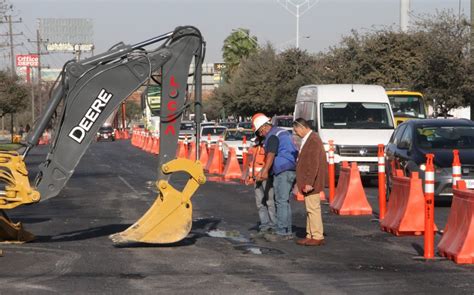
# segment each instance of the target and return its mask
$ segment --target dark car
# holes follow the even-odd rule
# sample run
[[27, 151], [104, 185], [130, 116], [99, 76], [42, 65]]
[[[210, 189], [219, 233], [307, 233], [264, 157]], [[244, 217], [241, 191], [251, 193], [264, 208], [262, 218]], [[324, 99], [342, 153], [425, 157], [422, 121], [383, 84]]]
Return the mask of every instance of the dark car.
[[462, 167], [462, 178], [470, 189], [474, 188], [474, 122], [463, 119], [430, 119], [428, 120], [410, 120], [399, 125], [394, 132], [388, 144], [385, 149], [386, 155], [386, 166], [388, 185], [389, 189], [391, 186], [392, 165], [399, 169], [404, 170], [405, 175], [409, 176], [411, 172], [419, 172], [420, 178], [424, 179], [424, 175], [426, 158], [426, 154], [430, 153], [434, 154], [435, 176], [435, 196], [452, 196], [452, 173], [453, 151], [455, 149], [459, 150], [459, 154]]
[[111, 141], [115, 141], [115, 135], [114, 130], [112, 127], [108, 126], [104, 126], [100, 127], [97, 133], [96, 140], [99, 141], [104, 140]]

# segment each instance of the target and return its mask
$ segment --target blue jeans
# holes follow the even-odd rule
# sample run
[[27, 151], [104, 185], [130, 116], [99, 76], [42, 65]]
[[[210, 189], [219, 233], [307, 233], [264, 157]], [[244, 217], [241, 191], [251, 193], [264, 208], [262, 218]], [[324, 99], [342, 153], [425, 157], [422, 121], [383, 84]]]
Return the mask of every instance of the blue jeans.
[[276, 212], [275, 207], [273, 185], [271, 177], [270, 179], [260, 182], [256, 182], [255, 187], [255, 192], [256, 204], [260, 221], [259, 231], [265, 231], [271, 229], [275, 230], [276, 224]]
[[292, 235], [292, 218], [291, 209], [289, 201], [295, 181], [296, 175], [295, 171], [285, 171], [277, 175], [274, 175], [273, 185], [274, 185], [275, 200], [277, 221], [277, 226], [276, 233], [280, 235]]

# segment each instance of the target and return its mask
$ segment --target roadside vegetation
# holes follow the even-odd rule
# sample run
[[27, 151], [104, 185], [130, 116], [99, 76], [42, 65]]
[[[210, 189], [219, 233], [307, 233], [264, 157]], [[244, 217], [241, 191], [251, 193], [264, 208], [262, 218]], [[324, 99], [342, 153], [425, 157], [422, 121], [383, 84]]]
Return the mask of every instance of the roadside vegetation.
[[[280, 114], [287, 114], [293, 111], [296, 94], [299, 87], [308, 84], [356, 83], [381, 85], [386, 88], [404, 88], [422, 92], [430, 104], [436, 103], [437, 113], [445, 114], [452, 109], [468, 105], [474, 90], [474, 68], [473, 59], [468, 56], [470, 25], [466, 18], [457, 16], [451, 11], [441, 11], [434, 15], [418, 16], [410, 31], [405, 33], [391, 27], [370, 30], [362, 32], [353, 31], [342, 39], [338, 45], [331, 47], [325, 52], [311, 54], [306, 51], [291, 48], [279, 53], [270, 43], [256, 47], [256, 42], [249, 42], [250, 37], [255, 40], [246, 29], [234, 30], [226, 40], [222, 50], [225, 63], [231, 65], [226, 74], [223, 85], [215, 90], [212, 96], [205, 105], [205, 111], [211, 119], [224, 115], [242, 115], [247, 116], [264, 111], [267, 115]], [[243, 31], [247, 34], [248, 38], [242, 38]]]

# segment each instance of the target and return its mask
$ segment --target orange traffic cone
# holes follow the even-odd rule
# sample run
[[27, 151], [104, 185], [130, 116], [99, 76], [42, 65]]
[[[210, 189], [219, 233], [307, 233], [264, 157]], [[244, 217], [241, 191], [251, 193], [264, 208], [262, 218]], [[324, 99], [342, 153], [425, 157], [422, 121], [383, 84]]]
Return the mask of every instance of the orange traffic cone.
[[213, 174], [222, 174], [223, 172], [223, 161], [222, 152], [217, 145], [212, 145], [211, 148], [211, 154], [210, 154], [208, 163], [206, 169], [207, 172]]
[[147, 145], [150, 138], [148, 131], [147, 133], [146, 131], [142, 145], [139, 147], [143, 150], [145, 149]]
[[135, 146], [136, 144], [136, 137], [137, 139], [136, 135], [136, 131], [134, 129], [132, 132], [131, 141], [130, 141], [132, 146]]
[[123, 139], [127, 139], [126, 140], [130, 139], [130, 135], [128, 130], [123, 130]]
[[134, 144], [135, 147], [139, 147], [142, 139], [142, 132], [141, 130], [137, 130], [136, 133], [136, 138]]
[[448, 258], [458, 264], [474, 264], [474, 190], [467, 189], [465, 181], [460, 180], [457, 182], [457, 186], [453, 191], [453, 195], [451, 207], [444, 233], [438, 245], [438, 248], [440, 255]]
[[152, 146], [151, 153], [155, 155], [158, 155], [159, 153], [159, 138], [158, 136], [154, 136], [153, 144]]
[[179, 146], [177, 152], [177, 158], [186, 158], [186, 149], [183, 141], [179, 141]]
[[253, 172], [253, 152], [251, 151], [250, 150], [247, 156], [247, 162], [245, 166], [243, 166], [243, 173], [241, 181], [243, 183], [246, 185], [250, 185], [254, 183], [255, 182]]
[[196, 144], [194, 141], [190, 143], [189, 153], [187, 158], [192, 161], [196, 161]]
[[343, 162], [340, 172], [338, 183], [335, 194], [335, 198], [332, 204], [330, 205], [331, 211], [339, 215], [368, 215], [372, 214], [372, 209], [367, 200], [365, 192], [362, 184], [358, 167], [356, 162], [353, 162], [349, 169], [347, 162]]
[[121, 132], [120, 130], [116, 129], [114, 131], [114, 135], [116, 140], [122, 139]]
[[154, 138], [152, 133], [150, 133], [149, 140], [148, 140], [144, 150], [145, 150], [145, 152], [151, 153], [152, 148], [153, 144]]
[[[384, 218], [380, 224], [383, 231], [389, 232], [397, 236], [406, 235], [420, 235], [424, 233], [425, 225], [424, 214], [425, 206], [425, 202], [422, 185], [422, 181], [418, 176], [418, 172], [412, 172], [411, 177], [403, 176], [403, 170], [397, 169], [392, 179], [392, 188], [389, 199], [386, 213]], [[437, 230], [435, 225], [435, 231]]]
[[234, 148], [229, 148], [228, 157], [227, 162], [224, 169], [224, 179], [241, 179], [242, 177], [242, 172], [238, 161], [236, 156], [236, 152]]
[[202, 166], [205, 168], [209, 160], [209, 158], [206, 145], [205, 143], [201, 143], [200, 154], [199, 161], [200, 161]]

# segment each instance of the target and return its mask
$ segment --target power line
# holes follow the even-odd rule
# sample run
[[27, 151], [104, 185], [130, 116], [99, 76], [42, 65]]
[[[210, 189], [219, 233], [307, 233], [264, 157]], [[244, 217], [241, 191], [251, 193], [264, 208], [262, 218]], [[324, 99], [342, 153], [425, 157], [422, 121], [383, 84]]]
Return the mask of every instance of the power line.
[[10, 71], [12, 76], [16, 75], [15, 74], [15, 62], [14, 47], [23, 45], [23, 43], [19, 44], [14, 44], [13, 37], [16, 36], [23, 35], [23, 33], [13, 33], [13, 23], [20, 23], [22, 22], [21, 18], [18, 20], [12, 20], [12, 16], [10, 14], [9, 16], [5, 16], [6, 21], [0, 21], [0, 24], [7, 23], [8, 23], [9, 31], [7, 34], [0, 35], [1, 36], [8, 36], [9, 38], [9, 45], [5, 45], [10, 47], [11, 67]]

